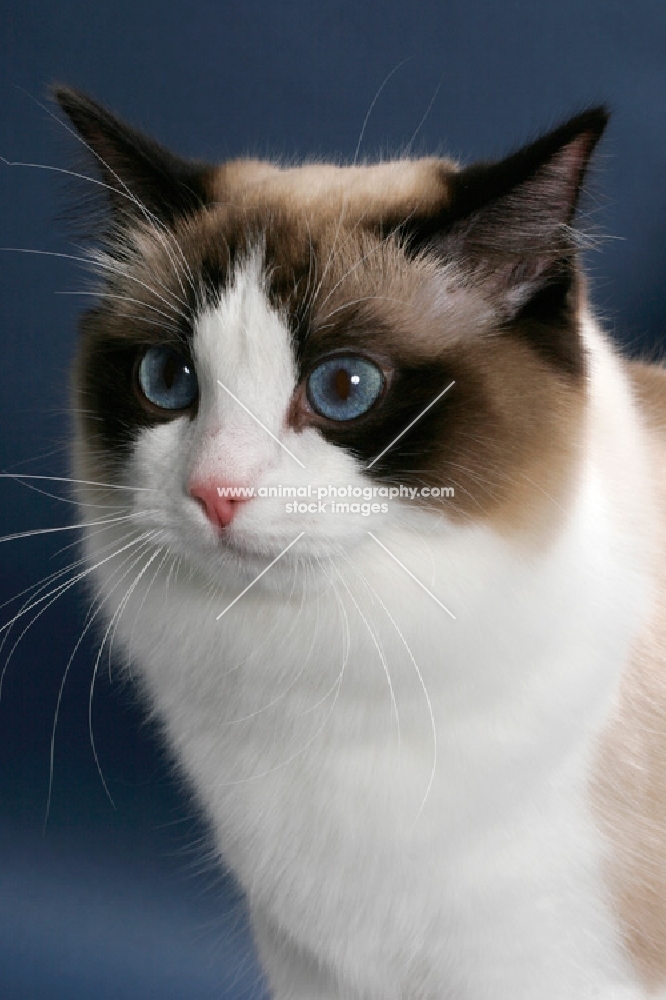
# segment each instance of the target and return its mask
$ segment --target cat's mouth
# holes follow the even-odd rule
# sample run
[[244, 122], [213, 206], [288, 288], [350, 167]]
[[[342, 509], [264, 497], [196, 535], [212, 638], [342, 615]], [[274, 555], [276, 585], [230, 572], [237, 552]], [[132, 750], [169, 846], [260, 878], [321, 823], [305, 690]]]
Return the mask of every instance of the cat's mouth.
[[243, 525], [240, 518], [238, 523], [223, 525], [210, 525], [203, 542], [203, 547], [216, 561], [231, 556], [239, 560], [271, 560], [291, 552], [292, 548], [297, 549], [299, 557], [303, 555], [303, 544], [311, 533], [296, 525], [288, 531], [281, 527], [271, 530], [270, 528], [258, 529], [256, 525]]
[[314, 569], [340, 557], [343, 548], [347, 551], [349, 541], [343, 546], [342, 539], [333, 537], [296, 525], [288, 531], [284, 529], [261, 532], [251, 528], [244, 529], [237, 525], [219, 531], [212, 547], [207, 545], [209, 557], [207, 561], [215, 574], [221, 573], [228, 577], [230, 570], [245, 577], [249, 574], [262, 574], [270, 569], [270, 577], [283, 577], [286, 570], [291, 577], [296, 566], [307, 564]]

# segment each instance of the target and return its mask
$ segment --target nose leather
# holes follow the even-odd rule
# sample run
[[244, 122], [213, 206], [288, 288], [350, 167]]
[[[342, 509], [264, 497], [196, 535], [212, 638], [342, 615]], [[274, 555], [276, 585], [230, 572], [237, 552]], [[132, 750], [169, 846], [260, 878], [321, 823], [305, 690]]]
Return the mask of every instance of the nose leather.
[[225, 490], [230, 492], [240, 490], [244, 488], [236, 484], [222, 483], [203, 483], [194, 481], [189, 484], [189, 494], [200, 504], [208, 519], [214, 526], [223, 528], [229, 525], [237, 513], [241, 505], [252, 498], [246, 496], [220, 495], [219, 490]]

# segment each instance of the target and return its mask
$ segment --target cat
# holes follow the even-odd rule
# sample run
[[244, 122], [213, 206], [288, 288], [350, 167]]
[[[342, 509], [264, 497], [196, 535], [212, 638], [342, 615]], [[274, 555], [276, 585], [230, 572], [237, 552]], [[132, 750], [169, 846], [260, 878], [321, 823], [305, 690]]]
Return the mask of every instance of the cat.
[[104, 617], [213, 831], [217, 850], [246, 893], [258, 953], [274, 1000], [630, 1000], [666, 996], [666, 376], [662, 368], [623, 358], [602, 330], [588, 301], [574, 216], [587, 168], [608, 119], [604, 107], [587, 110], [500, 161], [464, 166], [442, 158], [405, 158], [370, 164], [285, 166], [244, 158], [217, 166], [180, 159], [76, 90], [59, 86], [54, 94], [95, 164], [107, 211], [89, 255], [100, 279], [96, 304], [84, 314], [73, 380], [75, 427], [72, 464], [83, 526], [95, 504], [113, 505], [111, 514], [82, 529], [85, 558]]

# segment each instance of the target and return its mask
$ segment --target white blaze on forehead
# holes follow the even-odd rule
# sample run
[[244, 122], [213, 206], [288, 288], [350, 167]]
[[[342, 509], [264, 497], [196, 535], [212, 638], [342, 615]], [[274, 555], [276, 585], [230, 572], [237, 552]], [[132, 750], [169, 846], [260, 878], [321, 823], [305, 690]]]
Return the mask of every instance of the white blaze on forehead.
[[297, 376], [287, 320], [269, 303], [260, 252], [255, 252], [236, 268], [230, 287], [222, 292], [219, 302], [201, 313], [196, 323], [193, 340], [193, 352], [200, 385], [200, 408], [196, 419], [197, 429], [192, 468], [192, 477], [244, 480], [253, 478], [278, 460], [279, 446], [260, 424], [282, 441], [285, 435], [286, 418]]

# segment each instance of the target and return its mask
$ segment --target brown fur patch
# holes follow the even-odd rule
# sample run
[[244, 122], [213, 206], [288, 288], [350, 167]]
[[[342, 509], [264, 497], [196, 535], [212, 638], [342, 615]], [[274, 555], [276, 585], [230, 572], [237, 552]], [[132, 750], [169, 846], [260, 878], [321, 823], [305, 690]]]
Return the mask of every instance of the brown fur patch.
[[[613, 850], [608, 862], [608, 877], [621, 923], [627, 950], [647, 990], [656, 991], [666, 983], [666, 523], [654, 541], [654, 564], [657, 586], [652, 617], [634, 649], [626, 675], [622, 679], [616, 711], [603, 736], [595, 786], [595, 803]], [[662, 509], [666, 508], [666, 369], [632, 362], [628, 369], [649, 429], [653, 471]]]
[[218, 203], [246, 209], [284, 209], [316, 216], [321, 224], [338, 221], [346, 227], [357, 225], [363, 219], [368, 226], [386, 220], [403, 220], [411, 214], [427, 215], [447, 207], [450, 194], [449, 178], [458, 169], [451, 159], [424, 158], [417, 160], [397, 160], [365, 166], [338, 166], [331, 164], [307, 164], [299, 167], [285, 168], [257, 160], [235, 160], [221, 166], [207, 181], [210, 198]]

